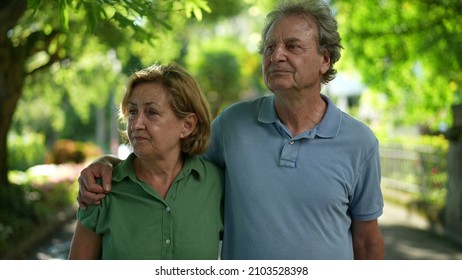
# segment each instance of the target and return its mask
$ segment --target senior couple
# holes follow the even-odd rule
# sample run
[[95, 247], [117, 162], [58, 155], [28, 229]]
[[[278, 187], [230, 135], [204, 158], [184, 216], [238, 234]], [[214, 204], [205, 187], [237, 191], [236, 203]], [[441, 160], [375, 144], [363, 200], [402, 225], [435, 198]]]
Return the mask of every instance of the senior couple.
[[[70, 259], [325, 259], [384, 259], [384, 245], [377, 220], [383, 210], [383, 200], [380, 185], [380, 161], [378, 140], [367, 126], [338, 109], [330, 99], [321, 93], [321, 86], [334, 79], [336, 72], [334, 65], [340, 58], [341, 42], [335, 18], [327, 4], [319, 0], [285, 2], [267, 15], [260, 48], [265, 84], [273, 94], [234, 104], [224, 110], [212, 123], [207, 103], [195, 79], [179, 66], [156, 64], [134, 73], [129, 79], [120, 110], [126, 125], [126, 137], [134, 151], [125, 161], [105, 155], [83, 170], [80, 177], [78, 222], [69, 254]], [[223, 243], [221, 253], [218, 246], [221, 239]]]

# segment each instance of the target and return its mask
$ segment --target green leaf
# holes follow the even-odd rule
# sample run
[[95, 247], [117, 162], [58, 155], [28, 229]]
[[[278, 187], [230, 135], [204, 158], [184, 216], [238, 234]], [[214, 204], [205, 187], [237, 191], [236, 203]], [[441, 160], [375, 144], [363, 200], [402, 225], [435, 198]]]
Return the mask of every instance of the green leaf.
[[41, 3], [41, 0], [28, 0], [28, 6], [30, 9], [35, 11], [36, 10], [37, 10]]
[[69, 14], [67, 2], [66, 0], [59, 0], [60, 4], [61, 11], [60, 16], [60, 22], [65, 32], [68, 32], [69, 30], [69, 17], [68, 12]]

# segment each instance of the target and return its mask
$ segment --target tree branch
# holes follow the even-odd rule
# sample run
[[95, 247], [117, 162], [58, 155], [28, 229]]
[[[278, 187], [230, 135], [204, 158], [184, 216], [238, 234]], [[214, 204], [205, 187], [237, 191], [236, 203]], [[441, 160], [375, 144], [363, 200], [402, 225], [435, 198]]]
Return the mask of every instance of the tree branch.
[[7, 39], [7, 35], [8, 31], [14, 27], [18, 22], [21, 17], [27, 9], [27, 0], [2, 0], [2, 3], [0, 5], [0, 44], [3, 44]]

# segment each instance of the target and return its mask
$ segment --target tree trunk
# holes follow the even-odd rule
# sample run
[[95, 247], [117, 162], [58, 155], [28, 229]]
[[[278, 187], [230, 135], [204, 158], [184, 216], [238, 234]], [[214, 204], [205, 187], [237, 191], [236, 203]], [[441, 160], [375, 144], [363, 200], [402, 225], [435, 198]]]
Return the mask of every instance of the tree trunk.
[[454, 120], [454, 126], [449, 130], [448, 137], [450, 141], [450, 146], [448, 156], [448, 172], [449, 174], [447, 199], [445, 213], [445, 231], [447, 236], [452, 240], [462, 244], [462, 173], [460, 172], [462, 169], [462, 104], [457, 106], [453, 106], [453, 110], [460, 110], [453, 112]]
[[8, 132], [11, 126], [13, 116], [19, 99], [21, 95], [24, 82], [25, 75], [22, 68], [25, 63], [21, 63], [21, 59], [16, 59], [13, 57], [5, 58], [4, 54], [6, 49], [4, 46], [0, 46], [0, 59], [2, 62], [0, 68], [0, 185], [4, 186], [8, 185], [7, 172], [8, 174], [8, 161], [7, 138]]
[[7, 136], [10, 128], [17, 103], [21, 95], [25, 76], [24, 67], [26, 54], [25, 47], [21, 46], [13, 46], [8, 35], [9, 30], [16, 25], [19, 19], [27, 7], [27, 0], [11, 0], [3, 2], [0, 8], [0, 99], [0, 188], [5, 188], [9, 185], [7, 176], [8, 170]]
[[25, 38], [19, 38], [18, 34], [14, 34], [13, 27], [17, 26], [20, 19], [24, 14], [27, 8], [28, 0], [3, 0], [0, 6], [0, 110], [0, 188], [5, 188], [9, 185], [8, 178], [8, 163], [7, 136], [11, 125], [18, 101], [21, 97], [25, 79], [27, 76], [47, 68], [54, 63], [59, 60], [59, 48], [53, 53], [48, 53], [49, 59], [47, 63], [30, 70], [26, 71], [26, 62], [28, 58], [41, 51], [48, 51], [53, 39], [59, 34], [59, 30], [49, 33], [38, 30], [31, 33]]

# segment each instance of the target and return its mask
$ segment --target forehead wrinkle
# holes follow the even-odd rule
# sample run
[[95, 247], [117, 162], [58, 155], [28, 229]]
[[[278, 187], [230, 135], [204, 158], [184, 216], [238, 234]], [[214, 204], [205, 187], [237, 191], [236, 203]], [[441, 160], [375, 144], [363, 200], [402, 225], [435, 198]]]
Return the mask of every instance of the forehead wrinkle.
[[[282, 38], [281, 41], [286, 43], [289, 42], [295, 42], [302, 41], [299, 38], [295, 37], [289, 37], [287, 38]], [[272, 43], [278, 41], [280, 41], [272, 38], [268, 38], [267, 42]]]
[[[144, 103], [141, 105], [148, 106], [155, 106], [158, 104], [154, 101], [149, 101]], [[129, 105], [138, 106], [138, 104], [132, 101], [129, 101], [128, 103]]]

